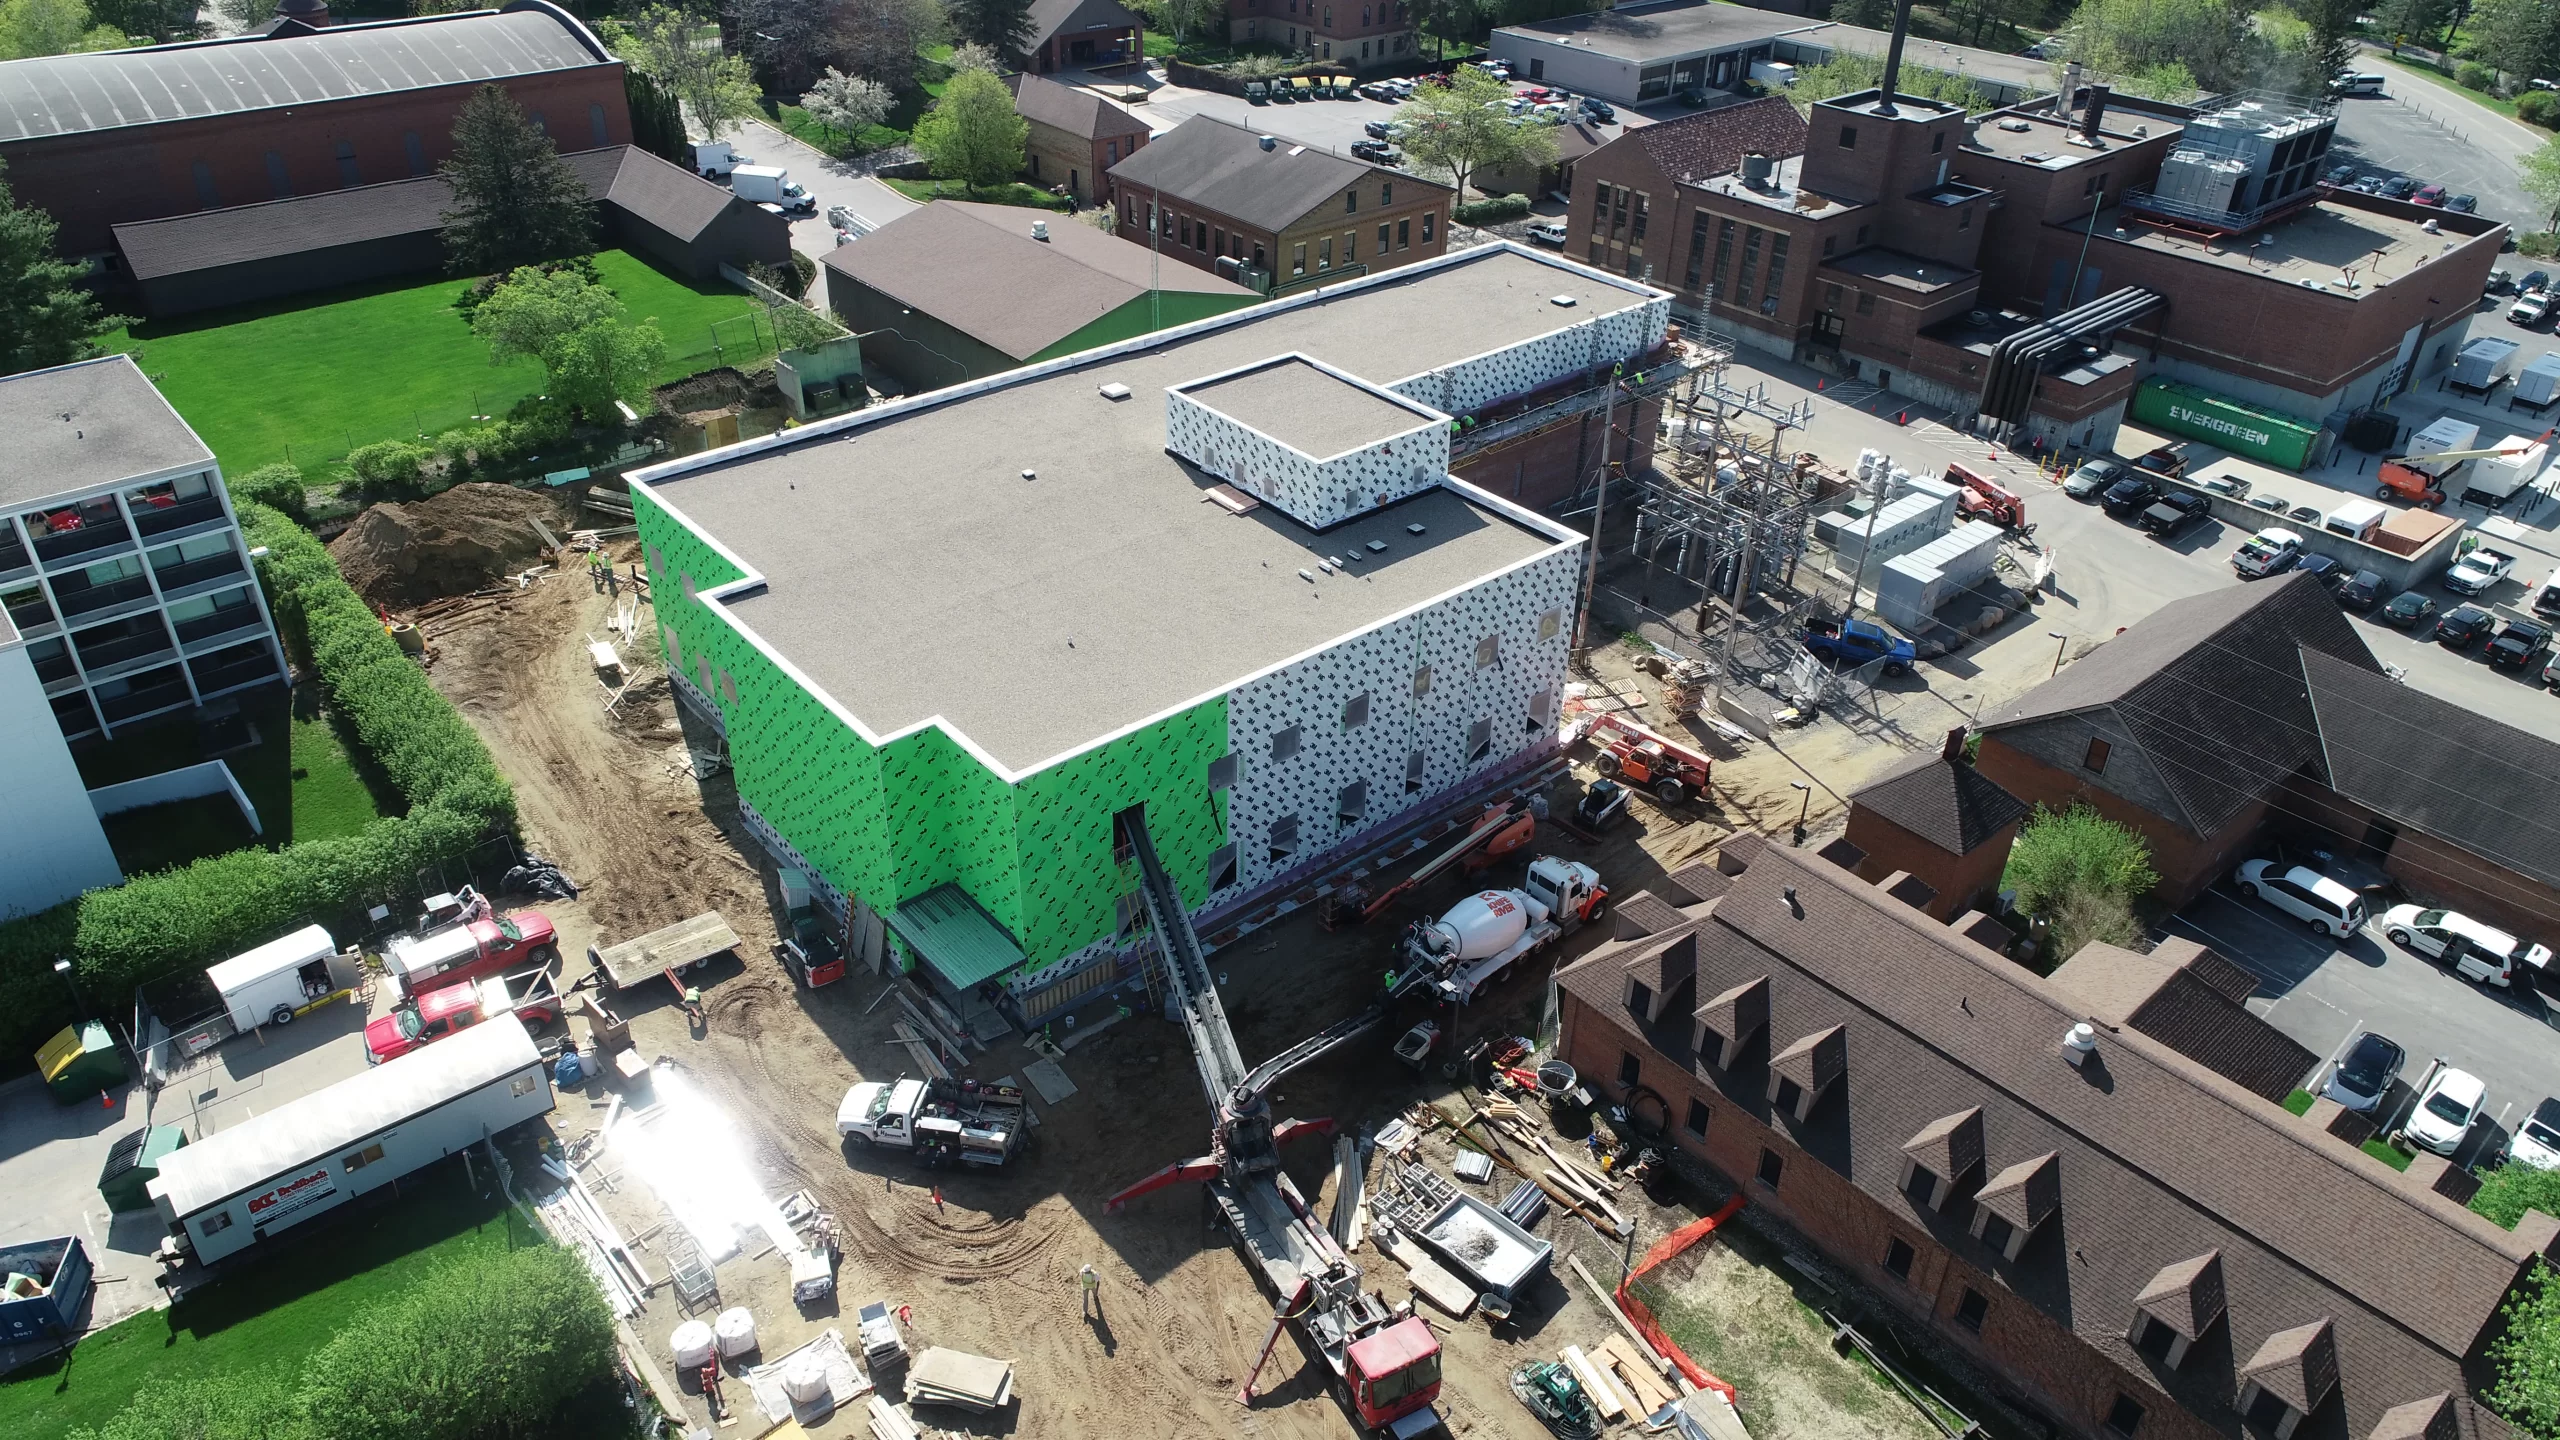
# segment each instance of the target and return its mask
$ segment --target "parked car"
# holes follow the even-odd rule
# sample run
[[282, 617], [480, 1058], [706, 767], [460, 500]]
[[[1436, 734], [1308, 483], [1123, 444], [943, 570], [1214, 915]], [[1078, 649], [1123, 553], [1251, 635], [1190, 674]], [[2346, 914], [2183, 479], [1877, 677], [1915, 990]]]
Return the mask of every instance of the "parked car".
[[2560, 1098], [2545, 1097], [2519, 1125], [2510, 1142], [2508, 1152], [2510, 1161], [2543, 1170], [2560, 1169]]
[[2297, 533], [2280, 528], [2263, 529], [2244, 543], [2231, 558], [2235, 571], [2243, 578], [2263, 578], [2282, 573], [2296, 565], [2302, 554], [2302, 539]]
[[1533, 223], [1528, 227], [1527, 234], [1532, 241], [1559, 249], [1564, 248], [1567, 240], [1567, 225], [1561, 220], [1546, 220]]
[[1392, 166], [1400, 164], [1403, 158], [1402, 152], [1385, 142], [1370, 140], [1353, 141], [1349, 148], [1351, 154], [1356, 158], [1367, 160], [1375, 164]]
[[2493, 615], [2477, 606], [2463, 605], [2444, 615], [2437, 621], [2433, 637], [2439, 642], [2459, 651], [2464, 651], [2490, 632], [2495, 622]]
[[1585, 96], [1579, 102], [1582, 112], [1601, 124], [1616, 124], [1617, 114], [1613, 105], [1594, 97]]
[[2537, 269], [2524, 274], [2517, 282], [2518, 290], [2548, 290], [2552, 279], [2548, 271]]
[[2210, 516], [2210, 504], [2204, 497], [2186, 492], [2176, 492], [2163, 495], [2137, 518], [2137, 525], [2165, 542]]
[[2092, 460], [2081, 465], [2064, 483], [2064, 494], [2075, 499], [2086, 499], [2101, 492], [2126, 478], [2127, 472], [2124, 466], [2109, 460]]
[[2294, 568], [2302, 573], [2310, 574], [2325, 588], [2333, 591], [2345, 581], [2346, 570], [2334, 558], [2314, 553], [2305, 553], [2298, 560]]
[[2538, 667], [2551, 647], [2553, 633], [2550, 627], [2532, 621], [2516, 620], [2504, 624], [2487, 648], [2487, 658], [2492, 667], [2522, 671]]
[[1393, 121], [1376, 120], [1365, 123], [1364, 129], [1367, 136], [1377, 140], [1391, 140], [1397, 138], [1398, 126]]
[[2373, 194], [2380, 194], [2385, 183], [2382, 176], [2368, 174], [2359, 177], [2345, 188], [2362, 193]]
[[2395, 944], [2452, 969], [2464, 978], [2503, 988], [2511, 986], [2515, 967], [2521, 964], [2537, 975], [2547, 968], [2553, 953], [2549, 947], [2520, 941], [2517, 937], [2454, 911], [2404, 904], [2390, 909], [2383, 917], [2384, 935]]
[[2530, 289], [2519, 295], [2509, 307], [2507, 317], [2510, 323], [2528, 327], [2538, 325], [2550, 316], [2553, 303], [2552, 297], [2542, 289]]
[[2477, 208], [2477, 196], [2469, 194], [2457, 194], [2448, 198], [2444, 205], [2447, 210], [2460, 213], [2475, 213]]
[[2235, 500], [2247, 500], [2252, 488], [2251, 482], [2243, 477], [2231, 474], [2202, 478], [2193, 482], [2200, 487]]
[[2381, 611], [2380, 618], [2386, 623], [2401, 628], [2410, 628], [2425, 623], [2435, 614], [2437, 606], [2431, 598], [2415, 590], [2407, 590], [2394, 597]]
[[2429, 184], [2421, 187], [2410, 196], [2411, 203], [2439, 208], [2449, 196], [2447, 188], [2440, 184]]
[[2355, 178], [2358, 169], [2352, 164], [2341, 164], [2330, 169], [2323, 175], [2323, 183], [2336, 187], [2344, 187]]
[[2404, 1129], [2410, 1140], [2437, 1154], [2450, 1156], [2458, 1151], [2485, 1104], [2485, 1085], [2476, 1077], [2447, 1065], [2437, 1070], [2414, 1104]]
[[2279, 516], [2283, 516], [2288, 508], [2288, 502], [2279, 496], [2268, 494], [2249, 498], [2247, 503], [2251, 506]]
[[2362, 927], [2369, 918], [2361, 896], [2354, 890], [2307, 867], [2295, 866], [2279, 870], [2272, 860], [2250, 860], [2239, 867], [2235, 883], [2244, 896], [2258, 898], [2304, 922], [2310, 929], [2343, 941]]
[[2118, 481], [2103, 492], [2101, 504], [2107, 513], [2120, 518], [2139, 514], [2157, 499], [2162, 492], [2157, 482], [2142, 476], [2134, 475]]
[[2387, 1037], [2369, 1030], [2357, 1038], [2334, 1068], [2320, 1092], [2349, 1110], [2370, 1113], [2379, 1107], [2405, 1064], [2405, 1050]]
[[2408, 200], [2418, 189], [2421, 183], [2412, 178], [2401, 176], [2388, 179], [2383, 182], [2380, 192], [2385, 198], [2397, 200]]
[[2371, 612], [2379, 601], [2384, 582], [2381, 576], [2369, 570], [2358, 570], [2336, 589], [2334, 597], [2341, 608], [2360, 613]]
[[2516, 293], [2517, 283], [2514, 277], [2505, 271], [2494, 271], [2488, 278], [2484, 285], [2484, 296], [2498, 297]]
[[2324, 512], [2316, 505], [2298, 504], [2291, 507], [2286, 513], [2288, 519], [2317, 529], [2321, 526], [2325, 518]]

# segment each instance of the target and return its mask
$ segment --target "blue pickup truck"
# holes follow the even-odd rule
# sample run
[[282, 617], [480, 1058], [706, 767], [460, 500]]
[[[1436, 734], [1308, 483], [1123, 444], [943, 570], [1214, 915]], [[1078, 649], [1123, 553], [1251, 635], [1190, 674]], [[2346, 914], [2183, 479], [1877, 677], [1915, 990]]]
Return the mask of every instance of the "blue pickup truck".
[[1805, 629], [1801, 638], [1806, 650], [1840, 668], [1852, 668], [1881, 660], [1884, 675], [1908, 674], [1916, 661], [1916, 653], [1910, 642], [1893, 637], [1873, 623], [1849, 620], [1837, 625], [1816, 622]]

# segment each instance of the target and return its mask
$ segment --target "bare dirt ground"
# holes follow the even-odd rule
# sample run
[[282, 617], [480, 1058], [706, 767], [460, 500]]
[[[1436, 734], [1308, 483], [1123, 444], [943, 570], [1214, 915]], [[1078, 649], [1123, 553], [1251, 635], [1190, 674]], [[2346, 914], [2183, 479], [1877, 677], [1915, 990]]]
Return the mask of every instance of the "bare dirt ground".
[[[678, 714], [662, 676], [640, 685], [609, 718], [583, 646], [608, 612], [583, 575], [564, 572], [435, 632], [432, 677], [478, 726], [518, 789], [525, 840], [585, 886], [581, 900], [547, 904], [576, 979], [589, 941], [608, 943], [717, 907], [743, 937], [738, 957], [701, 972], [709, 1024], [692, 1030], [664, 986], [627, 992], [619, 1002], [643, 1056], [672, 1056], [705, 1085], [738, 1124], [769, 1195], [806, 1188], [844, 1227], [841, 1310], [795, 1311], [779, 1257], [745, 1255], [720, 1267], [721, 1304], [751, 1307], [770, 1358], [880, 1298], [913, 1306], [912, 1345], [940, 1344], [1017, 1361], [1017, 1403], [991, 1417], [927, 1408], [920, 1420], [953, 1433], [1037, 1437], [1342, 1437], [1352, 1428], [1293, 1339], [1280, 1345], [1249, 1411], [1234, 1399], [1270, 1324], [1271, 1307], [1183, 1186], [1104, 1215], [1108, 1194], [1206, 1146], [1210, 1117], [1178, 1029], [1151, 1015], [1125, 1020], [1076, 1047], [1064, 1067], [1079, 1092], [1041, 1113], [1036, 1149], [1002, 1173], [934, 1173], [874, 1152], [847, 1159], [830, 1127], [835, 1103], [857, 1077], [892, 1078], [912, 1064], [888, 1036], [894, 1005], [871, 1010], [884, 982], [864, 973], [818, 992], [799, 991], [769, 957], [776, 892], [764, 858], [741, 826], [727, 774], [698, 781], [669, 754], [715, 738]], [[1388, 945], [1408, 920], [1444, 910], [1474, 883], [1452, 874], [1368, 929], [1324, 934], [1304, 910], [1213, 955], [1243, 1052], [1271, 1054], [1367, 1002]], [[1669, 812], [1643, 797], [1599, 846], [1545, 829], [1540, 848], [1596, 864], [1615, 894], [1630, 895], [1744, 825], [1783, 831], [1796, 817], [1795, 762], [1758, 743], [1738, 753], [1719, 739], [1716, 792]], [[1422, 1307], [1444, 1329], [1446, 1410], [1455, 1435], [1531, 1439], [1546, 1432], [1507, 1392], [1512, 1366], [1599, 1341], [1616, 1328], [1568, 1271], [1500, 1335]], [[1421, 1099], [1448, 1099], [1448, 1086], [1397, 1065], [1380, 1034], [1287, 1079], [1276, 1110], [1370, 1130]], [[1466, 1015], [1466, 1033], [1535, 1034], [1545, 972], [1527, 966]], [[1815, 1395], [1865, 1374], [1817, 1343], [1767, 1366], [1765, 1384]], [[608, 1202], [625, 1234], [642, 1235], [662, 1216], [645, 1187], [624, 1176]], [[684, 1316], [663, 1288], [632, 1324], [670, 1375], [667, 1335]], [[595, 1127], [606, 1093], [591, 1081], [589, 1097], [565, 1092], [554, 1123], [565, 1140]], [[1693, 1206], [1654, 1207], [1629, 1190], [1642, 1248], [1698, 1213]], [[1300, 1189], [1317, 1196], [1330, 1171], [1326, 1147], [1307, 1142], [1291, 1160]], [[969, 1067], [983, 1079], [1018, 1073], [1034, 1055], [1008, 1039]], [[1104, 1274], [1102, 1319], [1080, 1320], [1075, 1270], [1090, 1261]], [[1399, 1301], [1409, 1289], [1392, 1260], [1363, 1251], [1372, 1284]], [[1599, 679], [1625, 684], [1624, 658], [1598, 657]], [[1827, 1434], [1897, 1440], [1906, 1430], [1844, 1428]], [[849, 1414], [812, 1433], [868, 1435]], [[616, 1182], [611, 1154], [587, 1172], [591, 1184]], [[1602, 938], [1597, 926], [1568, 941], [1565, 959]], [[1763, 1291], [1786, 1285], [1750, 1259]], [[1552, 798], [1568, 808], [1579, 789], [1569, 781]], [[643, 1260], [663, 1275], [663, 1250]]]

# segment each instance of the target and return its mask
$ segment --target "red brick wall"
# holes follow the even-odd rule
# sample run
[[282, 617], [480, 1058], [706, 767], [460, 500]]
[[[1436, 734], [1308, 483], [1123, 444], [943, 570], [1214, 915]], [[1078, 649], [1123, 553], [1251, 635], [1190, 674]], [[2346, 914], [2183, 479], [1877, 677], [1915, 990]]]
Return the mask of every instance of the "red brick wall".
[[[1334, 269], [1356, 262], [1373, 274], [1441, 256], [1447, 247], [1451, 194], [1447, 188], [1373, 171], [1358, 183], [1362, 205], [1357, 211], [1344, 212], [1339, 194], [1283, 234], [1241, 225], [1231, 217], [1187, 203], [1178, 195], [1161, 201], [1174, 226], [1161, 245], [1163, 257], [1214, 272], [1218, 241], [1223, 231], [1227, 253], [1251, 262], [1257, 244], [1262, 246], [1277, 286], [1319, 275], [1323, 241], [1332, 240]], [[1120, 214], [1116, 234], [1141, 246], [1149, 244], [1146, 217], [1155, 192], [1122, 179], [1113, 183]], [[1390, 234], [1404, 241], [1381, 255], [1376, 245], [1379, 224], [1395, 227]], [[1295, 245], [1306, 245], [1306, 276], [1290, 273]], [[1393, 184], [1396, 202], [1380, 209], [1376, 203], [1381, 182]], [[1192, 221], [1190, 246], [1182, 244], [1185, 218]], [[1350, 261], [1344, 260], [1346, 234], [1355, 237]]]
[[[294, 195], [343, 188], [337, 145], [352, 145], [360, 184], [410, 178], [404, 134], [417, 134], [429, 170], [451, 155], [453, 121], [477, 83], [354, 97], [288, 109], [273, 109], [0, 144], [8, 182], [19, 201], [51, 212], [61, 224], [59, 246], [68, 255], [110, 250], [113, 224], [211, 209], [199, 199], [193, 165], [207, 164], [222, 208], [277, 198], [268, 173], [267, 151], [282, 154]], [[632, 135], [619, 63], [498, 81], [528, 111], [540, 111], [563, 152], [630, 143]], [[594, 137], [590, 106], [604, 107], [606, 138]]]
[[2019, 823], [2015, 822], [1964, 856], [1954, 855], [1854, 801], [1850, 807], [1845, 835], [1848, 841], [1866, 854], [1854, 873], [1873, 884], [1897, 872], [1907, 872], [1934, 888], [1938, 894], [1923, 910], [1943, 923], [1970, 909], [1989, 908], [1979, 902], [1994, 897]]
[[[1545, 510], [1573, 495], [1599, 462], [1604, 412], [1595, 410], [1582, 416], [1565, 419], [1458, 461], [1451, 469], [1456, 476], [1491, 493], [1531, 509]], [[1639, 401], [1631, 413], [1622, 406], [1616, 428], [1619, 438], [1608, 453], [1631, 474], [1650, 468], [1663, 407], [1661, 399]]]
[[[1639, 1061], [1639, 1080], [1669, 1103], [1669, 1138], [1679, 1149], [1715, 1170], [1744, 1193], [1749, 1204], [1772, 1214], [1805, 1236], [1848, 1278], [1907, 1315], [2079, 1435], [2102, 1440], [2104, 1420], [2119, 1393], [2144, 1406], [2141, 1440], [2218, 1440], [2223, 1433], [2199, 1420], [2150, 1384], [2119, 1368], [2075, 1333], [1957, 1257], [1785, 1137], [1643, 1044], [1566, 990], [1560, 992], [1560, 1055], [1597, 1091], [1620, 1101], [1628, 1092], [1619, 1082], [1623, 1058], [1633, 1052]], [[1954, 1319], [1968, 1286], [1990, 1302], [1978, 1335]], [[1907, 1279], [1891, 1275], [1881, 1263], [1891, 1238], [1907, 1242], [1916, 1254]], [[1756, 1180], [1763, 1148], [1776, 1151], [1785, 1163], [1775, 1190]], [[1704, 1100], [1712, 1111], [1704, 1138], [1683, 1128], [1691, 1098]]]
[[2062, 811], [2084, 800], [2107, 818], [2126, 825], [2144, 837], [2151, 849], [2151, 862], [2160, 879], [2153, 893], [2171, 908], [2184, 904], [2239, 862], [2267, 819], [2269, 807], [2265, 801], [2253, 802], [2211, 837], [2197, 838], [2177, 824], [2073, 774], [2054, 768], [2003, 743], [1997, 734], [1985, 734], [1977, 754], [1976, 769], [2029, 804]]

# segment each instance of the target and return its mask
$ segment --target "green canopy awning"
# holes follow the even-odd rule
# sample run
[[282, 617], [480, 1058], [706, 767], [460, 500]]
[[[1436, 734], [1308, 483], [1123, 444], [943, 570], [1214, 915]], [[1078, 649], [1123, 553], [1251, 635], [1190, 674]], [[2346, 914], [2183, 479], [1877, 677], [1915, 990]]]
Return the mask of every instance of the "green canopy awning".
[[886, 912], [885, 919], [890, 928], [952, 987], [963, 992], [1021, 966], [1026, 958], [1017, 943], [959, 885], [946, 883]]

